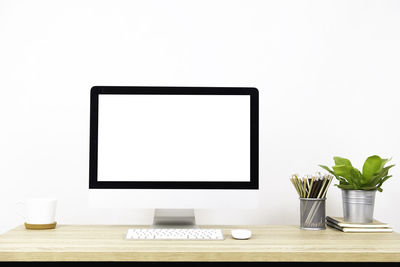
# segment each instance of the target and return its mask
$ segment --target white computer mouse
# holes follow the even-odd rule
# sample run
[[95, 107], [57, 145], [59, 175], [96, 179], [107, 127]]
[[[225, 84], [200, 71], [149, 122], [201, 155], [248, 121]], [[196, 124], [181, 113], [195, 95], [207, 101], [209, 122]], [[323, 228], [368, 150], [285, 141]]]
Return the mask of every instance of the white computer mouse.
[[249, 230], [243, 229], [233, 229], [235, 230], [231, 230], [231, 234], [234, 239], [245, 240], [251, 238], [252, 234], [253, 233]]

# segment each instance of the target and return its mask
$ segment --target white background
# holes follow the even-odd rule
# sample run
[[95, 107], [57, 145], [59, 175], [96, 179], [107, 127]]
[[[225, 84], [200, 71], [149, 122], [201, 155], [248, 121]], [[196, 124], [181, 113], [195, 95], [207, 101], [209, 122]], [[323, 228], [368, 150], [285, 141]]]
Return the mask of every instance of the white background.
[[[394, 158], [393, 177], [383, 185], [384, 192], [376, 195], [375, 217], [391, 224], [398, 232], [400, 228], [398, 205], [400, 198], [400, 131], [399, 120], [400, 78], [400, 1], [339, 1], [260, 1], [245, 0], [159, 1], [84, 1], [40, 1], [0, 0], [0, 230], [4, 231], [24, 222], [15, 213], [15, 201], [30, 196], [54, 196], [58, 198], [57, 223], [151, 223], [152, 210], [126, 211], [122, 206], [113, 210], [91, 209], [87, 205], [89, 138], [89, 90], [94, 85], [253, 86], [260, 90], [260, 165], [261, 207], [257, 210], [244, 211], [240, 210], [198, 211], [198, 223], [257, 224], [299, 224], [299, 200], [288, 178], [295, 172], [302, 174], [318, 172], [318, 164], [333, 165], [332, 156], [349, 157], [360, 169], [365, 158], [373, 154]], [[342, 215], [340, 190], [332, 185], [327, 196], [327, 215]]]
[[99, 94], [98, 127], [98, 181], [193, 181], [231, 182], [250, 181], [250, 95], [103, 95]]

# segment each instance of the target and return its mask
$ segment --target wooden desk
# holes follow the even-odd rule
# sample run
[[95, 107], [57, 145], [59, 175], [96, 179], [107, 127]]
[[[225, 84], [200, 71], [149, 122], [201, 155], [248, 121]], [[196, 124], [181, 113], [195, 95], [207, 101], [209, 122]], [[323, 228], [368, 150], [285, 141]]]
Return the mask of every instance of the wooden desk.
[[[130, 226], [106, 226], [60, 225], [54, 230], [26, 230], [22, 225], [0, 236], [0, 261], [286, 261], [365, 261], [400, 262], [400, 234], [394, 233], [343, 233], [329, 228], [323, 231], [309, 231], [301, 230], [296, 226], [251, 226], [245, 227], [231, 226], [216, 226], [223, 229], [226, 239], [222, 241], [142, 241], [124, 240], [125, 233]], [[230, 237], [230, 230], [234, 228], [247, 228], [253, 230], [253, 237], [249, 240], [235, 240]], [[214, 227], [201, 227], [205, 228], [216, 228]]]

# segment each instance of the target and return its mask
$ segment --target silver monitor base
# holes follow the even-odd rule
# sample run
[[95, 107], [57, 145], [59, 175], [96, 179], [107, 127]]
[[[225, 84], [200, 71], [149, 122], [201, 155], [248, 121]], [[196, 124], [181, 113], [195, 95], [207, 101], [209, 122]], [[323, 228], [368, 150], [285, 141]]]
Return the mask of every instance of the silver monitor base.
[[194, 209], [156, 209], [154, 215], [153, 224], [151, 228], [199, 228], [196, 224], [195, 219]]

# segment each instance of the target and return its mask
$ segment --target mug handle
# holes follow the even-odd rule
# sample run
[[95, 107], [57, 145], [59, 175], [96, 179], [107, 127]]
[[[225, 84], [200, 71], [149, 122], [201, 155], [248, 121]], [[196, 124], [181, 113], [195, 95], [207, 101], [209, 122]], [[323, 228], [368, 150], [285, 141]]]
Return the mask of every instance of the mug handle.
[[27, 217], [21, 212], [23, 211], [18, 210], [18, 205], [23, 205], [26, 203], [23, 201], [18, 201], [16, 202], [17, 208], [16, 213], [20, 216], [25, 219]]

